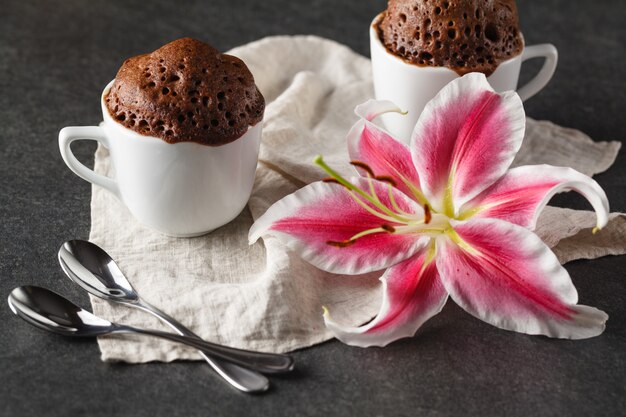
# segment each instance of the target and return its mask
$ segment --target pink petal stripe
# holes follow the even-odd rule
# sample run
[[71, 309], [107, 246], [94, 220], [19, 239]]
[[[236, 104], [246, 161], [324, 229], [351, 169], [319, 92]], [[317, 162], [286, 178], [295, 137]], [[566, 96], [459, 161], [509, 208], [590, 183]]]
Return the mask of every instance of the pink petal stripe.
[[471, 73], [449, 83], [436, 97], [427, 104], [416, 125], [411, 140], [411, 150], [414, 162], [420, 177], [422, 188], [426, 196], [437, 211], [443, 211], [443, 199], [450, 184], [455, 215], [461, 206], [498, 180], [507, 170], [521, 145], [525, 127], [525, 117], [521, 101], [515, 92], [495, 93], [489, 85], [484, 75], [479, 73]]
[[556, 257], [536, 235], [524, 228], [504, 221], [493, 219], [477, 219], [466, 222], [450, 222], [464, 244], [458, 245], [452, 238], [443, 236], [437, 239], [438, 258], [437, 265], [443, 284], [454, 301], [471, 314], [497, 327], [529, 334], [540, 334], [552, 337], [578, 339], [593, 337], [602, 333], [608, 316], [603, 312], [591, 307], [577, 305], [577, 293], [566, 270], [560, 265]]
[[[359, 238], [351, 245], [344, 247], [329, 246], [328, 241], [342, 242], [365, 230], [380, 227], [384, 224], [393, 226], [399, 223], [381, 219], [365, 210], [349, 196], [348, 191], [341, 185], [329, 183], [316, 182], [308, 185], [274, 204], [253, 225], [249, 233], [249, 239], [252, 243], [262, 236], [273, 235], [304, 259], [321, 269], [334, 273], [351, 274], [359, 274], [379, 270], [404, 260], [416, 253], [426, 242], [427, 238], [418, 239], [415, 235], [405, 235], [380, 232]], [[400, 192], [394, 189], [393, 194], [399, 207], [406, 212], [423, 216], [423, 209], [413, 201]], [[382, 203], [390, 207], [387, 184], [373, 180], [374, 188]], [[368, 190], [368, 181], [360, 176], [351, 179], [352, 183], [364, 189]]]
[[556, 167], [545, 165], [525, 166], [512, 169], [496, 183], [463, 206], [461, 212], [475, 213], [474, 217], [484, 217], [497, 218], [529, 228], [534, 229], [540, 213], [552, 197], [559, 192], [574, 190], [583, 195], [590, 203], [596, 212], [598, 229], [604, 227], [608, 221], [609, 208], [607, 196], [597, 182], [585, 175], [570, 168]]
[[336, 338], [349, 345], [364, 347], [375, 346], [385, 346], [390, 343], [401, 338], [413, 336], [422, 324], [441, 311], [447, 299], [447, 293], [439, 279], [435, 263], [432, 259], [428, 260], [428, 250], [426, 249], [419, 254], [389, 268], [381, 278], [383, 295], [382, 305], [376, 318], [366, 325], [358, 327], [351, 327], [343, 326], [333, 321], [327, 312], [324, 316], [326, 325]]
[[356, 113], [364, 117], [352, 127], [347, 136], [348, 150], [351, 159], [363, 162], [370, 166], [376, 175], [389, 176], [394, 180], [398, 188], [408, 196], [414, 197], [413, 193], [405, 182], [410, 182], [419, 191], [419, 177], [412, 162], [410, 150], [406, 145], [396, 140], [388, 133], [370, 121], [369, 117], [388, 111], [396, 111], [396, 108], [390, 109], [393, 104], [389, 102], [378, 102], [371, 100], [357, 107]]

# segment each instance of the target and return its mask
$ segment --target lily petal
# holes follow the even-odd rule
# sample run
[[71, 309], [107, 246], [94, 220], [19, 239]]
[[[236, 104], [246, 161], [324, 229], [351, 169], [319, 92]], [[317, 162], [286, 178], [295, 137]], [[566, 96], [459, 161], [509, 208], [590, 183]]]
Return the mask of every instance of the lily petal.
[[419, 177], [411, 158], [409, 147], [395, 139], [391, 135], [370, 121], [381, 114], [388, 112], [402, 112], [397, 106], [389, 101], [368, 100], [368, 101], [356, 107], [355, 112], [361, 119], [354, 124], [347, 136], [348, 150], [351, 159], [361, 161], [368, 165], [377, 176], [386, 176], [391, 178], [399, 189], [407, 195], [418, 200], [421, 204], [425, 204], [419, 186]]
[[498, 219], [473, 219], [466, 222], [451, 221], [455, 234], [439, 237], [437, 241], [437, 265], [443, 284], [454, 301], [469, 313], [497, 327], [529, 334], [539, 334], [559, 338], [580, 339], [592, 337], [603, 333], [608, 315], [595, 308], [576, 304], [578, 299], [576, 290], [567, 272], [559, 263], [556, 257], [536, 235], [525, 228]]
[[368, 121], [372, 121], [379, 116], [385, 113], [392, 112], [403, 113], [403, 111], [396, 105], [392, 102], [388, 100], [378, 100], [371, 99], [361, 104], [357, 105], [355, 109], [355, 113], [359, 118], [364, 119]]
[[[269, 235], [276, 236], [280, 241], [307, 261], [319, 268], [329, 272], [345, 274], [360, 274], [380, 270], [411, 257], [429, 240], [425, 237], [417, 238], [413, 235], [392, 233], [393, 227], [399, 223], [393, 219], [382, 219], [368, 211], [351, 197], [349, 190], [338, 184], [318, 182], [308, 185], [272, 205], [252, 226], [249, 233], [250, 244], [262, 236]], [[402, 211], [419, 216], [424, 216], [423, 208], [393, 187], [391, 191], [397, 205]], [[381, 203], [387, 207], [392, 207], [389, 197], [389, 185], [375, 180], [371, 180], [372, 186]], [[391, 226], [385, 230], [360, 237], [344, 247], [339, 247], [328, 242], [343, 242], [364, 231], [379, 228], [384, 225]], [[361, 177], [354, 177], [350, 181], [358, 187], [365, 190], [369, 190], [369, 181]]]
[[449, 217], [456, 217], [460, 207], [498, 180], [507, 171], [522, 143], [525, 126], [525, 115], [521, 100], [515, 92], [495, 93], [482, 73], [470, 73], [449, 83], [427, 104], [416, 125], [411, 140], [412, 157], [420, 177], [422, 190], [435, 210], [446, 213]]
[[383, 295], [382, 305], [376, 318], [368, 324], [358, 327], [349, 327], [340, 325], [332, 319], [326, 309], [324, 316], [326, 325], [336, 338], [347, 344], [360, 347], [383, 346], [401, 338], [413, 336], [422, 324], [441, 311], [447, 299], [448, 295], [440, 281], [436, 266], [433, 259], [434, 251], [426, 249], [416, 256], [390, 267], [381, 278]]
[[535, 166], [524, 166], [511, 169], [508, 173], [492, 186], [462, 207], [461, 218], [472, 216], [497, 218], [529, 228], [534, 229], [540, 213], [554, 195], [560, 192], [573, 190], [583, 195], [590, 203], [596, 212], [598, 229], [603, 228], [608, 223], [609, 205], [606, 194], [596, 181], [585, 175], [571, 168], [539, 165]]

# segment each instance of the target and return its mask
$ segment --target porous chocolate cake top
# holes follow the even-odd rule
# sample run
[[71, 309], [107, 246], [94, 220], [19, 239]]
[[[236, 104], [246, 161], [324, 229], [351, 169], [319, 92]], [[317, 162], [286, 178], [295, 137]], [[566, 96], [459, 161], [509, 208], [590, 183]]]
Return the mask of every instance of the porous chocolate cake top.
[[419, 65], [448, 67], [461, 75], [471, 72], [482, 72], [490, 76], [500, 63], [519, 54], [523, 48], [523, 41], [519, 26], [517, 8], [514, 0], [389, 0], [387, 9], [382, 19], [378, 21], [378, 30], [382, 41], [388, 50], [409, 62]]
[[265, 103], [262, 95], [255, 84], [253, 76], [243, 61], [236, 57], [221, 53], [206, 43], [190, 38], [183, 38], [167, 44], [149, 54], [140, 55], [127, 59], [119, 70], [106, 100], [106, 105], [112, 117], [124, 126], [141, 134], [160, 138], [170, 143], [190, 141], [212, 146], [219, 146], [233, 141], [242, 136], [248, 128], [262, 120]]

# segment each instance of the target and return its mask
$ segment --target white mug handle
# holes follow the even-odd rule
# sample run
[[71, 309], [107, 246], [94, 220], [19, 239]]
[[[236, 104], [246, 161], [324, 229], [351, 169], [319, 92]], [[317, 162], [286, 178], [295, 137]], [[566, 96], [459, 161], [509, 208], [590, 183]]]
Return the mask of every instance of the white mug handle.
[[545, 57], [545, 61], [543, 66], [536, 76], [525, 85], [517, 90], [517, 92], [523, 102], [536, 94], [547, 85], [554, 73], [557, 65], [558, 57], [558, 53], [556, 47], [551, 44], [539, 44], [525, 47], [521, 57], [522, 63], [528, 59]]
[[59, 133], [59, 145], [62, 158], [71, 171], [80, 177], [113, 193], [116, 197], [120, 198], [120, 194], [118, 184], [111, 178], [98, 174], [81, 163], [74, 155], [70, 147], [71, 143], [77, 140], [94, 140], [100, 142], [109, 149], [108, 141], [102, 128], [97, 126], [87, 126], [85, 127], [65, 127]]

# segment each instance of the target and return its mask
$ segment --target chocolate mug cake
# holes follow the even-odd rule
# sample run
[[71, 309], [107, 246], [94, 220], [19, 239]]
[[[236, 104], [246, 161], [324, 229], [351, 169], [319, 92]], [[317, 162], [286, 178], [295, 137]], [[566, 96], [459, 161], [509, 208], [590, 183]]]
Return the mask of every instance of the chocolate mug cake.
[[379, 36], [389, 51], [413, 64], [427, 66], [448, 67], [460, 75], [472, 72], [481, 72], [490, 76], [500, 63], [521, 53], [524, 45], [520, 30], [516, 4], [514, 0], [451, 0], [447, 1], [425, 0], [390, 0], [382, 18], [378, 23]]
[[[106, 190], [116, 197], [141, 224], [168, 235], [178, 237], [190, 237], [204, 234], [231, 221], [243, 210], [252, 191], [258, 159], [265, 102], [249, 69], [239, 58], [221, 53], [210, 45], [194, 39], [186, 38], [171, 42], [153, 52], [127, 59], [120, 68], [115, 79], [106, 86], [101, 96], [103, 120], [100, 126], [66, 127], [59, 134], [59, 144], [62, 157], [70, 169], [84, 179]], [[97, 140], [106, 150], [106, 161], [96, 172], [81, 164], [72, 153], [71, 142], [84, 139]], [[124, 207], [116, 207], [112, 212], [125, 216]]]
[[223, 145], [241, 137], [249, 127], [255, 125], [263, 118], [265, 100], [256, 86], [252, 75], [247, 67], [239, 58], [221, 53], [210, 45], [191, 38], [184, 38], [169, 43], [149, 54], [141, 55], [127, 59], [120, 68], [106, 100], [106, 105], [112, 117], [127, 128], [144, 135], [159, 137], [169, 143], [189, 141], [212, 146]]
[[[389, 132], [402, 141], [408, 143], [415, 125], [425, 106], [450, 82], [471, 72], [480, 72], [484, 74], [493, 89], [498, 92], [516, 90], [521, 99], [525, 100], [536, 94], [549, 82], [556, 68], [558, 57], [557, 49], [551, 44], [526, 45], [520, 28], [515, 0], [389, 0], [387, 9], [377, 15], [370, 26], [370, 46], [374, 89], [377, 100], [389, 100], [403, 110], [404, 114], [387, 113], [380, 116], [382, 122]], [[523, 85], [517, 86], [523, 61], [543, 57], [544, 63], [537, 75]]]

